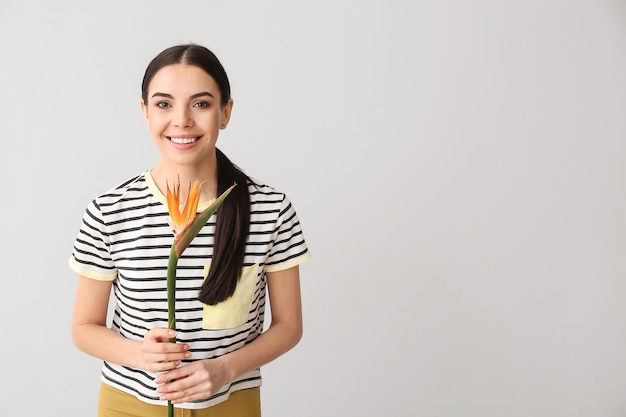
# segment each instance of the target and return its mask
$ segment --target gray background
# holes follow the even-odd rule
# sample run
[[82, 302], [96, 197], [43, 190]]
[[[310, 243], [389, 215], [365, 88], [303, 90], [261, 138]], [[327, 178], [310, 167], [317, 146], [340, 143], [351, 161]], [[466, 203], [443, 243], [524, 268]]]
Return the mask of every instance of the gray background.
[[1, 415], [35, 416], [44, 407], [53, 416], [94, 416], [101, 363], [72, 347], [69, 333], [76, 277], [66, 265], [85, 205], [97, 194], [155, 164], [158, 156], [139, 111], [140, 83], [147, 62], [163, 48], [190, 40], [212, 48], [222, 60], [231, 78], [235, 106], [232, 121], [218, 145], [247, 172], [286, 192], [295, 204], [314, 258], [302, 266], [306, 335], [295, 349], [264, 369], [263, 403], [266, 416], [615, 417], [626, 415], [626, 2], [617, 0], [331, 1], [34, 1], [0, 0], [1, 193], [3, 297], [0, 306], [2, 345]]

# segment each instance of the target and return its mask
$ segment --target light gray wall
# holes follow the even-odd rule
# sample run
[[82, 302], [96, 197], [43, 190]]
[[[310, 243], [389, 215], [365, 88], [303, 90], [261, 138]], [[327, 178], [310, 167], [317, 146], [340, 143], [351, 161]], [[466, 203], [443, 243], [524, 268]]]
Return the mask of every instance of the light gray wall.
[[139, 112], [140, 81], [149, 59], [169, 45], [191, 41], [209, 46], [221, 58], [232, 80], [235, 113], [219, 144], [243, 169], [285, 191], [294, 202], [315, 258], [302, 266], [306, 335], [296, 349], [264, 368], [263, 404], [266, 416], [618, 417], [626, 414], [626, 3], [618, 0], [330, 1], [181, 1], [145, 0], [96, 2], [72, 0], [44, 1], [0, 0], [0, 124], [2, 131], [0, 188], [3, 250], [0, 272], [4, 286], [0, 308], [2, 343], [1, 415], [34, 416], [44, 406], [52, 416], [94, 416], [101, 363], [72, 347], [69, 329], [76, 278], [66, 265], [85, 205], [97, 194], [154, 164], [158, 156]]

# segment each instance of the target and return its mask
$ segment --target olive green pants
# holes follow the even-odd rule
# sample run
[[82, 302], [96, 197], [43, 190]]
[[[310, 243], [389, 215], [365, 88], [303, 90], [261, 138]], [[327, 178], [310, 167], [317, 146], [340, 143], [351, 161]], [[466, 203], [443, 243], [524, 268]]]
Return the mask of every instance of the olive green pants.
[[[145, 403], [139, 400], [134, 396], [102, 383], [100, 393], [98, 408], [98, 417], [156, 417], [160, 416], [167, 417], [167, 407]], [[253, 388], [238, 391], [231, 393], [228, 400], [208, 408], [200, 409], [191, 409], [175, 408], [175, 417], [261, 417], [260, 398], [260, 388]]]

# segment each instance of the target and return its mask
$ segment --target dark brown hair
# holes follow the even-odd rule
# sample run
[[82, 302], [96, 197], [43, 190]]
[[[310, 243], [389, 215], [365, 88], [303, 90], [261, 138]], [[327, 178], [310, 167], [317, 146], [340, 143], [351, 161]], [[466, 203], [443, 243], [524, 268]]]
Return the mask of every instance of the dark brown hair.
[[[216, 212], [216, 224], [212, 260], [208, 275], [199, 291], [198, 299], [205, 304], [212, 305], [225, 300], [234, 293], [244, 262], [246, 242], [249, 233], [250, 215], [250, 198], [248, 190], [249, 177], [226, 157], [217, 147], [216, 150], [218, 176], [217, 195], [221, 194], [235, 182], [237, 185]], [[214, 79], [219, 88], [221, 97], [221, 105], [225, 106], [230, 100], [230, 85], [226, 72], [215, 54], [203, 46], [192, 44], [184, 44], [170, 47], [161, 52], [148, 65], [142, 83], [142, 100], [147, 104], [148, 87], [153, 77], [159, 70], [168, 65], [179, 64], [193, 65], [202, 69]]]

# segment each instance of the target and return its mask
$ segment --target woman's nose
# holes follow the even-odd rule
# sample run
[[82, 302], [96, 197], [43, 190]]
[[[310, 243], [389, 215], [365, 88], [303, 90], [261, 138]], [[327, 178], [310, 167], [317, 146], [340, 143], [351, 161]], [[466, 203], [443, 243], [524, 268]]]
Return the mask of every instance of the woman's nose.
[[184, 107], [180, 107], [177, 111], [175, 115], [174, 125], [177, 127], [190, 127], [193, 123], [190, 113], [188, 109]]

